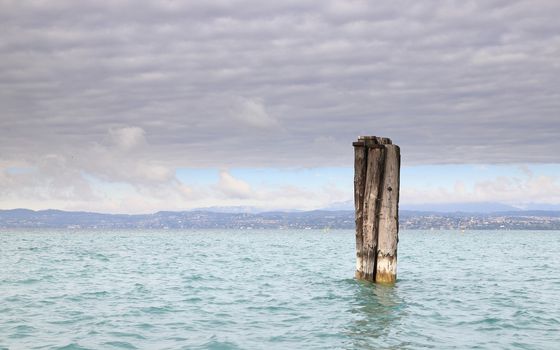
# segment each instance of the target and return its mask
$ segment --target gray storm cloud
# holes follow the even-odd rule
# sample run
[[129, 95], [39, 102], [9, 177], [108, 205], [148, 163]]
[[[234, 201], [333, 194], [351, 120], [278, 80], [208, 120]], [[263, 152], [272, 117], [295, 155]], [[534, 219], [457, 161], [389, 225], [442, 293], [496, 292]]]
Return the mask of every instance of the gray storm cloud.
[[[108, 134], [120, 143], [114, 145], [120, 153], [148, 144], [138, 156], [148, 168], [132, 170], [139, 178], [168, 177], [166, 168], [181, 167], [293, 166], [351, 166], [352, 140], [363, 133], [388, 136], [401, 146], [406, 164], [463, 163], [560, 162], [560, 34], [560, 3], [556, 1], [296, 1], [267, 2], [257, 1], [0, 1], [0, 149], [3, 162], [33, 162], [53, 153], [69, 160], [76, 151], [84, 157], [106, 157], [92, 145], [104, 143]], [[112, 155], [108, 160], [91, 162], [102, 167], [121, 162], [123, 157]], [[115, 177], [126, 178], [125, 170]]]

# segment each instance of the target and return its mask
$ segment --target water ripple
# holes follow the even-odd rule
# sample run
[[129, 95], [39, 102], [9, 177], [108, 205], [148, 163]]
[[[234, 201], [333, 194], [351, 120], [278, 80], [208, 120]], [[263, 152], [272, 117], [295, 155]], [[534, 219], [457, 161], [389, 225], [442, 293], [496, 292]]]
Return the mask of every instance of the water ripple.
[[0, 232], [0, 349], [249, 349], [253, 348], [360, 349], [474, 348], [479, 349], [556, 349], [560, 339], [560, 310], [556, 304], [560, 297], [560, 232], [436, 232], [411, 231], [401, 233], [399, 249], [399, 280], [395, 286], [374, 285], [353, 279], [354, 235], [351, 231], [240, 231], [32, 231]]

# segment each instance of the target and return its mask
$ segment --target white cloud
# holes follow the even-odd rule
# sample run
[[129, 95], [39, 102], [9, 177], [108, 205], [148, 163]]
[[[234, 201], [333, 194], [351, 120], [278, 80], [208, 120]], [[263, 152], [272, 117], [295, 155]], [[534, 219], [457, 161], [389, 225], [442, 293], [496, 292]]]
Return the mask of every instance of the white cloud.
[[256, 196], [250, 185], [246, 182], [242, 180], [238, 179], [234, 177], [226, 171], [222, 169], [219, 176], [219, 181], [217, 185], [217, 189], [222, 193], [228, 197], [235, 198], [245, 199], [250, 198]]
[[141, 127], [134, 126], [130, 127], [113, 128], [109, 129], [109, 135], [113, 143], [121, 150], [128, 151], [145, 144], [146, 142], [145, 136], [145, 132]]
[[[410, 4], [397, 1], [383, 4], [361, 1], [284, 1], [276, 3], [247, 0], [230, 2], [212, 1], [186, 5], [165, 1], [111, 2], [85, 1], [38, 5], [32, 2], [1, 2], [0, 12], [3, 25], [0, 68], [4, 87], [0, 91], [0, 150], [29, 161], [45, 152], [60, 154], [62, 148], [80, 148], [111, 128], [122, 150], [141, 146], [147, 134], [156, 147], [150, 148], [150, 157], [170, 166], [199, 166], [228, 167], [280, 165], [285, 166], [344, 166], [351, 157], [351, 142], [358, 134], [377, 134], [391, 137], [403, 148], [403, 160], [410, 164], [541, 162], [558, 162], [560, 142], [557, 136], [560, 80], [558, 61], [560, 44], [558, 40], [560, 5], [549, 1], [472, 1], [460, 5], [433, 1]], [[337, 148], [319, 155], [309, 143], [320, 136], [339, 140]]]
[[324, 208], [332, 203], [347, 200], [352, 194], [339, 188], [334, 184], [317, 189], [310, 189], [296, 185], [283, 185], [254, 187], [245, 181], [234, 177], [228, 172], [224, 170], [220, 172], [218, 184], [213, 188], [217, 190], [214, 194], [210, 193], [207, 195], [214, 196], [211, 201], [222, 206], [250, 206], [267, 210], [290, 209], [310, 210]]
[[[126, 191], [128, 196], [144, 195], [145, 199], [140, 202], [165, 204], [165, 199], [179, 202], [198, 196], [195, 190], [177, 180], [174, 169], [146, 156], [144, 152], [150, 149], [150, 145], [146, 142], [145, 131], [141, 128], [132, 126], [109, 129], [98, 141], [79, 148], [71, 148], [63, 150], [59, 153], [47, 153], [27, 162], [15, 159], [5, 159], [0, 162], [0, 192], [3, 198], [1, 205], [11, 207], [10, 203], [31, 203], [30, 207], [50, 208], [56, 205], [60, 208], [102, 208], [106, 205], [105, 211], [119, 206], [121, 211], [135, 210], [123, 202], [125, 197], [111, 192], [112, 185], [126, 184], [130, 189]], [[13, 168], [25, 168], [27, 171], [7, 171]]]
[[434, 203], [450, 203], [497, 202], [504, 203], [516, 206], [522, 206], [529, 203], [536, 203], [555, 204], [560, 203], [560, 183], [558, 177], [541, 175], [535, 177], [528, 168], [524, 167], [527, 171], [526, 176], [522, 178], [511, 176], [499, 176], [493, 179], [475, 182], [473, 186], [467, 186], [461, 181], [456, 181], [453, 188], [435, 187], [420, 188], [408, 187], [401, 188], [401, 203], [411, 204]]
[[265, 129], [277, 127], [279, 126], [278, 121], [269, 114], [266, 109], [263, 101], [256, 99], [239, 98], [237, 102], [237, 106], [234, 112], [235, 118], [247, 125], [252, 127]]
[[[53, 205], [61, 198], [89, 199], [97, 196], [84, 175], [92, 175], [102, 182], [127, 184], [148, 196], [182, 192], [181, 198], [201, 198], [199, 189], [180, 186], [174, 174], [177, 167], [204, 167], [208, 168], [353, 166], [351, 142], [360, 134], [386, 135], [402, 147], [403, 165], [424, 164], [560, 162], [559, 114], [560, 106], [560, 39], [560, 2], [541, 0], [443, 2], [377, 2], [337, 0], [235, 1], [213, 0], [189, 4], [165, 1], [85, 1], [0, 1], [0, 77], [0, 169], [22, 166], [35, 169], [33, 173], [15, 174], [0, 170], [0, 192], [14, 199], [37, 197]], [[482, 198], [489, 192], [505, 198], [508, 191], [521, 195], [520, 188], [542, 196], [528, 183], [519, 184], [510, 179], [504, 183], [480, 184], [478, 192], [473, 188], [409, 190], [414, 201], [424, 196], [445, 200], [446, 196]], [[237, 199], [266, 204], [262, 196], [272, 193], [225, 179], [222, 185]], [[286, 189], [273, 204], [296, 202], [312, 207], [325, 201], [326, 194], [310, 194], [310, 199]], [[557, 186], [535, 176], [531, 183], [554, 192]]]

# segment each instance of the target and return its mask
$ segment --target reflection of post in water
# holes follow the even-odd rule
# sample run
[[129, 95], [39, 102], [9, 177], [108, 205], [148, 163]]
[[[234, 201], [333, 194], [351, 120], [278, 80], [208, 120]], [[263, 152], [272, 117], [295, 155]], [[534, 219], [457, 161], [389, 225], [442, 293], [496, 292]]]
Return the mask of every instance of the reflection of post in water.
[[387, 138], [371, 136], [363, 136], [353, 143], [355, 151], [354, 195], [356, 219], [356, 277], [360, 279], [383, 283], [394, 283], [396, 279], [397, 249], [398, 237], [398, 211], [400, 172], [400, 148]]
[[404, 302], [400, 297], [398, 293], [398, 287], [381, 284], [375, 284], [375, 285], [358, 282], [352, 310], [353, 320], [348, 329], [348, 334], [355, 348], [366, 349], [392, 348], [401, 349], [407, 344], [394, 334], [401, 324], [401, 319], [406, 316], [406, 308]]

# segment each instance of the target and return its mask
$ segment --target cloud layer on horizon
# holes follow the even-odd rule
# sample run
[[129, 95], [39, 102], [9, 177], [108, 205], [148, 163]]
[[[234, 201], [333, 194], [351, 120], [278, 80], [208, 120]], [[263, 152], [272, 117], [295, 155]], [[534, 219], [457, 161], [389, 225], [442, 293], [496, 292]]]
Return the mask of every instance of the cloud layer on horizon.
[[[139, 197], [192, 199], [204, 195], [175, 177], [176, 168], [298, 167], [352, 166], [352, 140], [363, 133], [388, 136], [401, 146], [404, 164], [523, 163], [560, 163], [560, 60], [560, 3], [552, 1], [440, 1], [375, 3], [364, 1], [300, 1], [264, 2], [252, 0], [190, 2], [160, 1], [3, 1], [0, 5], [0, 193], [49, 200], [100, 200], [92, 186], [97, 181], [131, 186]], [[250, 190], [225, 174], [216, 188], [229, 184], [232, 196], [247, 196]], [[34, 169], [18, 173], [12, 169]]]

